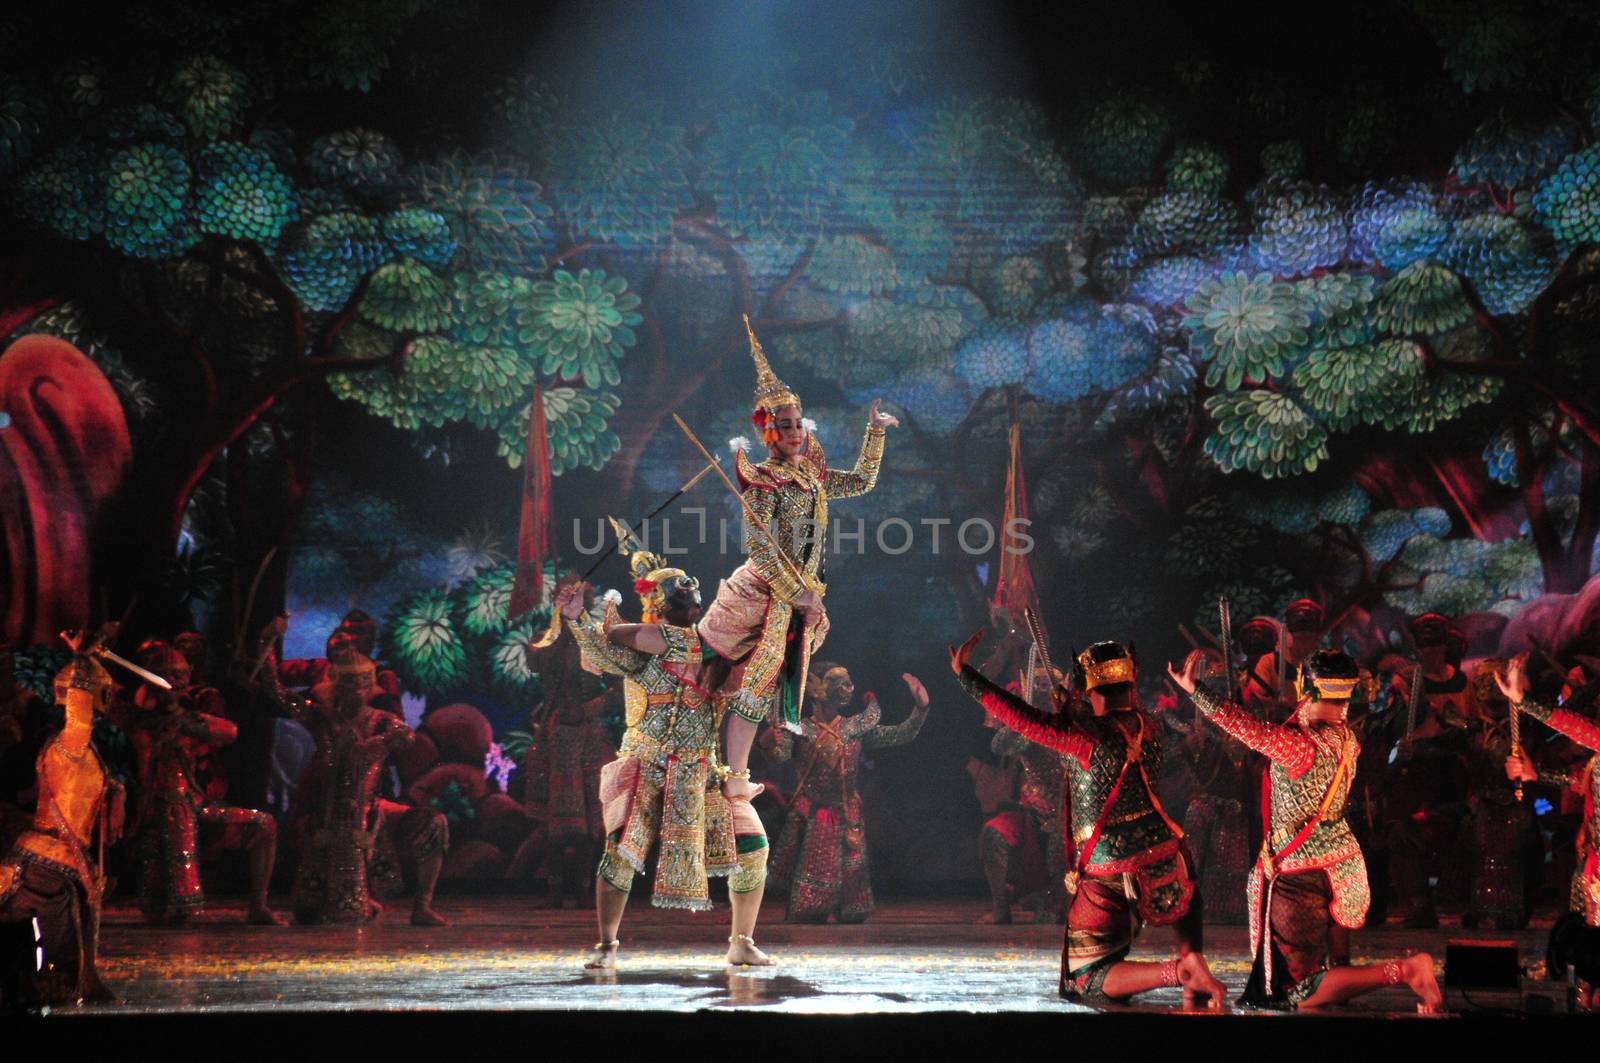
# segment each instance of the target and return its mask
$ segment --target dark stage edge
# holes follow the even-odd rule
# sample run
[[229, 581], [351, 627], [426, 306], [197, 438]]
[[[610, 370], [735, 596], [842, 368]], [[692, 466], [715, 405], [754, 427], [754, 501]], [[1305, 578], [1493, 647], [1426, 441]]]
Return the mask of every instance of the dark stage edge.
[[[1314, 1014], [1235, 1009], [1223, 1014], [1181, 1013], [1177, 990], [1157, 992], [1134, 1006], [1099, 1012], [1062, 1001], [1055, 994], [1062, 928], [1049, 925], [980, 926], [978, 903], [887, 903], [863, 926], [797, 926], [781, 923], [781, 908], [768, 904], [758, 938], [780, 963], [773, 969], [729, 969], [720, 962], [727, 935], [727, 909], [697, 914], [637, 906], [623, 926], [621, 962], [615, 975], [588, 974], [580, 966], [595, 935], [589, 912], [540, 909], [524, 898], [443, 899], [439, 907], [456, 925], [438, 930], [412, 929], [402, 903], [376, 928], [271, 928], [242, 926], [242, 908], [224, 902], [181, 929], [145, 927], [129, 907], [112, 907], [104, 921], [103, 969], [120, 1002], [1, 1022], [44, 1035], [91, 1058], [126, 1058], [126, 1050], [166, 1042], [253, 1056], [297, 1057], [358, 1038], [364, 1046], [479, 1056], [539, 1051], [527, 1038], [576, 1037], [601, 1051], [617, 1037], [644, 1037], [640, 1051], [707, 1037], [741, 1056], [754, 1036], [763, 1055], [803, 1046], [806, 1056], [829, 1047], [903, 1051], [911, 1038], [938, 1037], [957, 1054], [986, 1054], [1005, 1042], [1036, 1051], [1047, 1046], [1225, 1049], [1248, 1044], [1349, 1059], [1371, 1049], [1474, 1047], [1531, 1032], [1524, 1007], [1551, 1013], [1559, 1026], [1600, 1035], [1594, 1016], [1565, 1019], [1562, 989], [1543, 980], [1544, 928], [1516, 932], [1364, 930], [1354, 937], [1356, 962], [1425, 949], [1442, 965], [1448, 940], [1512, 940], [1531, 973], [1522, 995], [1446, 991], [1450, 1015], [1419, 1018], [1409, 993], [1386, 989], [1345, 1008]], [[1242, 988], [1249, 963], [1242, 927], [1207, 927], [1207, 951], [1215, 971], [1235, 994]], [[1171, 932], [1147, 930], [1134, 957], [1160, 959]], [[1557, 1027], [1537, 1014], [1530, 1019], [1542, 1030]]]

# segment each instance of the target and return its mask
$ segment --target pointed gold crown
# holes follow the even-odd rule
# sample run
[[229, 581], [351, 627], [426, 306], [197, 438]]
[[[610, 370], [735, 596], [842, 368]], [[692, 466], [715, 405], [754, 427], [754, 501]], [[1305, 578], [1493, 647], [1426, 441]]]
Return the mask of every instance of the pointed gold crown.
[[748, 314], [743, 317], [749, 339], [751, 356], [756, 368], [757, 382], [754, 400], [756, 408], [771, 413], [785, 406], [801, 407], [801, 401], [798, 395], [778, 378], [769, 364], [763, 349], [753, 330]]

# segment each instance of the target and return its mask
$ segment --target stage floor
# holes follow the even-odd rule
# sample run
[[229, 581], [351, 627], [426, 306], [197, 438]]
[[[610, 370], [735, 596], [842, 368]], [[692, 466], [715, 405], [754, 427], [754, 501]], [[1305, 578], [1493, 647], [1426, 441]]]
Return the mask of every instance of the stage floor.
[[[757, 939], [779, 962], [770, 969], [730, 969], [720, 962], [728, 931], [726, 906], [702, 914], [634, 906], [624, 924], [617, 972], [584, 972], [585, 950], [597, 936], [588, 911], [542, 909], [516, 898], [442, 898], [439, 907], [455, 925], [431, 930], [411, 928], [404, 903], [393, 905], [384, 923], [367, 928], [265, 928], [242, 925], [242, 907], [223, 902], [181, 929], [147, 928], [130, 907], [114, 906], [104, 916], [102, 961], [105, 978], [120, 998], [117, 1003], [57, 1011], [56, 1016], [212, 1013], [495, 1012], [699, 1013], [732, 1010], [802, 1015], [968, 1013], [1093, 1013], [1056, 997], [1061, 927], [1048, 925], [979, 926], [980, 904], [953, 902], [883, 905], [865, 925], [797, 926], [781, 922], [782, 908], [769, 903]], [[1444, 947], [1448, 939], [1513, 940], [1532, 975], [1525, 991], [1560, 1006], [1554, 987], [1543, 981], [1544, 928], [1511, 933], [1383, 928], [1355, 934], [1356, 961], [1425, 950], [1434, 955], [1443, 984]], [[1207, 927], [1207, 953], [1218, 975], [1236, 995], [1249, 972], [1246, 933], [1242, 927]], [[1342, 1010], [1349, 1017], [1418, 1019], [1408, 992], [1384, 989]], [[1119, 1013], [1168, 1013], [1181, 1003], [1177, 989], [1152, 993]], [[1161, 958], [1172, 939], [1170, 930], [1152, 927], [1141, 938], [1134, 958]], [[1279, 1012], [1233, 1009], [1261, 1021], [1291, 1017]], [[1469, 1010], [1458, 992], [1447, 995], [1456, 1014]]]

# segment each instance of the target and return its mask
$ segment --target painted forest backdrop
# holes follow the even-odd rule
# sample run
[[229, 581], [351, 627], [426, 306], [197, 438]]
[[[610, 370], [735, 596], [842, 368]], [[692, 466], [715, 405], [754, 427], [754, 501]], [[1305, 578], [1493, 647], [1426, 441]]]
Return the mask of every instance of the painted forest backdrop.
[[[740, 316], [748, 313], [837, 463], [854, 452], [867, 403], [881, 396], [900, 417], [877, 492], [837, 508], [845, 519], [1001, 517], [1009, 426], [1019, 422], [1037, 582], [1061, 647], [1114, 634], [1175, 654], [1178, 622], [1211, 624], [1219, 592], [1245, 617], [1314, 596], [1354, 646], [1385, 645], [1402, 615], [1436, 610], [1558, 650], [1594, 615], [1600, 480], [1600, 10], [1583, 3], [1366, 3], [1310, 33], [1290, 24], [1219, 25], [1220, 11], [1102, 14], [1005, 38], [996, 7], [987, 52], [955, 9], [911, 6], [845, 26], [794, 4], [746, 13], [767, 32], [747, 49], [734, 7], [569, 7], [534, 14], [507, 3], [131, 3], [99, 25], [56, 12], [0, 15], [0, 337], [0, 506], [5, 524], [3, 628], [20, 682], [48, 683], [58, 628], [125, 614], [141, 634], [202, 626], [221, 654], [288, 605], [292, 648], [309, 654], [352, 604], [380, 618], [385, 656], [415, 696], [479, 703], [508, 735], [539, 697], [521, 647], [549, 614], [506, 620], [531, 402], [543, 403], [560, 560], [577, 564], [571, 521], [649, 512], [698, 467], [668, 416], [678, 410], [714, 445], [746, 431], [751, 373]], [[874, 552], [830, 559], [831, 658], [856, 667], [899, 718], [898, 672], [918, 671], [936, 690], [929, 744], [885, 757], [880, 779], [910, 787], [931, 757], [951, 779], [896, 797], [904, 823], [883, 859], [906, 878], [939, 877], [935, 823], [969, 804], [960, 760], [982, 744], [973, 715], [939, 676], [943, 643], [983, 622], [999, 555]], [[692, 543], [688, 567], [712, 588], [735, 559]], [[693, 501], [733, 518], [721, 488], [706, 480]], [[885, 611], [904, 629], [884, 644]], [[627, 587], [620, 565], [598, 579]]]

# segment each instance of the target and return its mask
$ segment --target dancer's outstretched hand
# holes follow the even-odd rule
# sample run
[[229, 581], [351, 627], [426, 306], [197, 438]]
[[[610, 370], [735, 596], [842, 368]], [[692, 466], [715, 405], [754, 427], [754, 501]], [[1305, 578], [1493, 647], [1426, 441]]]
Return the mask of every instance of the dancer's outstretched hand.
[[983, 639], [984, 631], [980, 628], [958, 647], [948, 647], [950, 655], [952, 670], [958, 676], [968, 662], [977, 644]]
[[1205, 662], [1205, 654], [1199, 650], [1193, 650], [1185, 659], [1182, 669], [1177, 671], [1169, 661], [1167, 665], [1167, 671], [1169, 676], [1175, 684], [1187, 694], [1193, 694], [1196, 688], [1198, 675]]
[[582, 615], [585, 609], [585, 583], [577, 582], [568, 585], [559, 592], [558, 609], [562, 616], [570, 620], [576, 620]]
[[1519, 705], [1525, 699], [1527, 687], [1525, 670], [1528, 654], [1522, 653], [1512, 658], [1506, 668], [1504, 677], [1497, 671], [1492, 673], [1495, 683], [1502, 693], [1513, 706]]
[[881, 412], [882, 399], [878, 399], [873, 402], [869, 412], [869, 427], [880, 428], [899, 427], [900, 423], [896, 416]]

